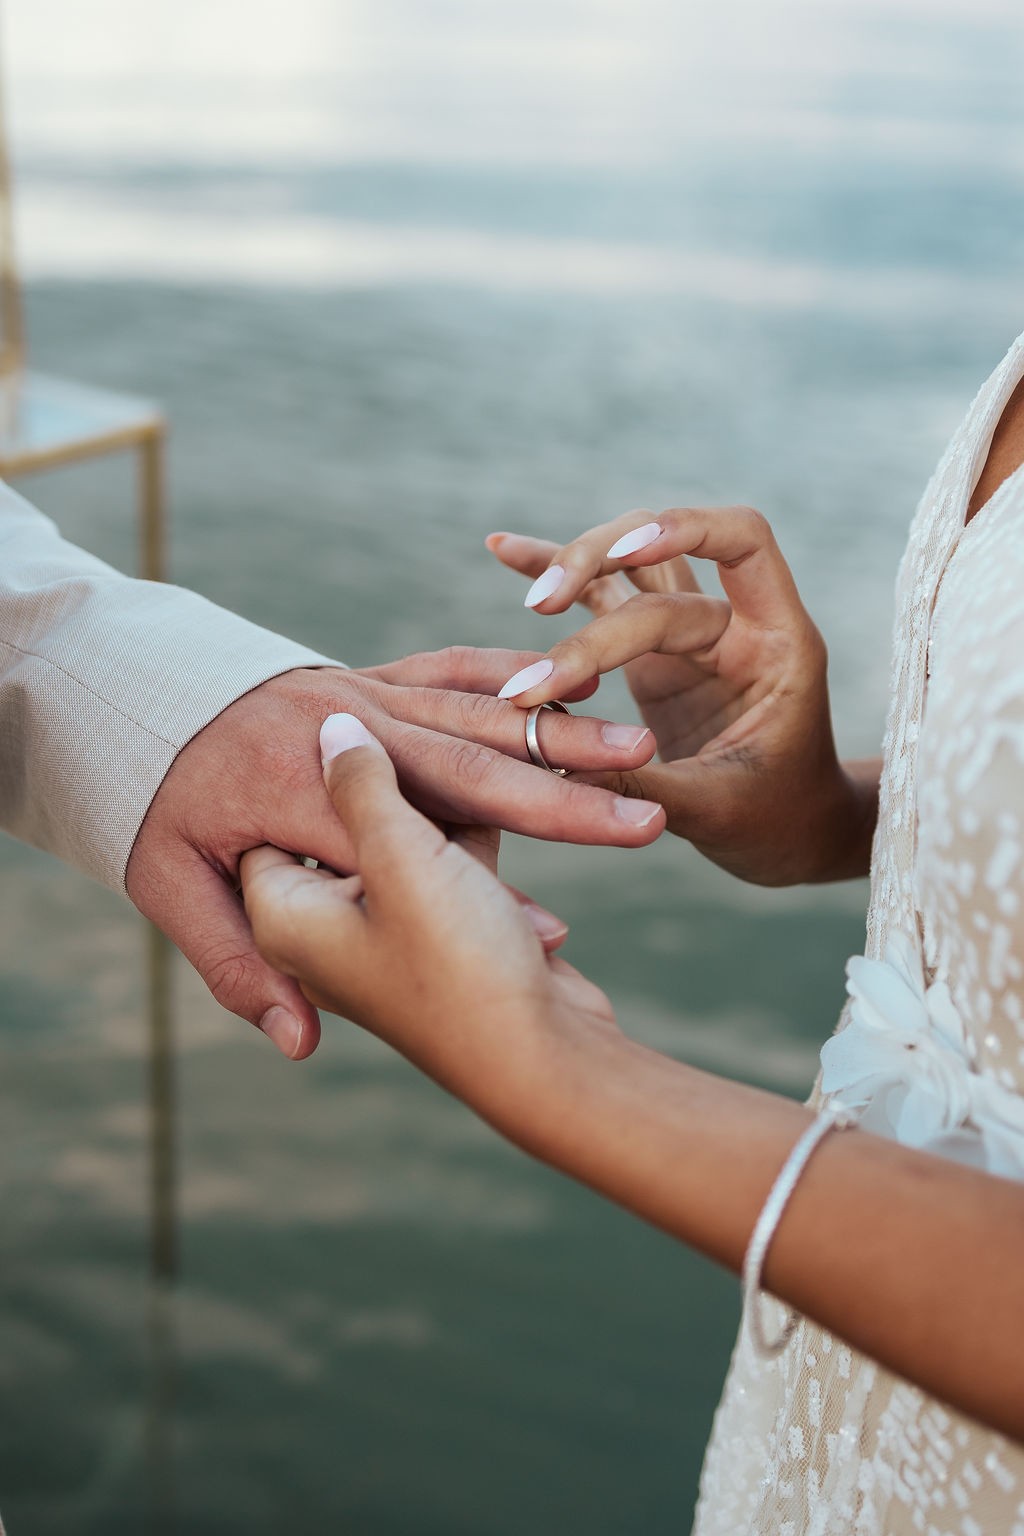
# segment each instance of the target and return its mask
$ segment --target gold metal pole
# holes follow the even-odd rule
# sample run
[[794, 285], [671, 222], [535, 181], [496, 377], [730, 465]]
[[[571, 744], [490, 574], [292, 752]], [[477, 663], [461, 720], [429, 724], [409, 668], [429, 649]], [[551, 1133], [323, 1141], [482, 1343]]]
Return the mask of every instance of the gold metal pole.
[[175, 1278], [178, 1270], [178, 1246], [176, 1208], [174, 1045], [171, 999], [171, 973], [173, 949], [160, 930], [150, 923], [147, 927], [146, 948], [149, 1033], [150, 1186], [150, 1272], [154, 1279], [169, 1282]]
[[21, 294], [15, 259], [11, 187], [3, 102], [0, 97], [0, 325], [2, 332], [0, 343], [0, 374], [7, 375], [17, 372], [24, 363], [24, 327]]
[[179, 1262], [176, 1212], [174, 1043], [171, 980], [173, 948], [154, 924], [145, 924], [149, 1043], [150, 1197], [150, 1270], [147, 1288], [147, 1327], [148, 1361], [145, 1423], [145, 1457], [149, 1511], [149, 1536], [172, 1536], [176, 1529], [175, 1468], [175, 1420], [177, 1377], [177, 1352], [175, 1283]]
[[[177, 1267], [177, 1230], [176, 1211], [174, 1050], [171, 999], [172, 948], [160, 931], [150, 924], [146, 952], [150, 1059], [149, 1064], [151, 1230], [151, 1275], [163, 1281], [173, 1280]], [[141, 573], [146, 580], [161, 581], [166, 577], [166, 554], [163, 463], [164, 427], [160, 422], [139, 446], [139, 504]]]
[[140, 568], [143, 578], [153, 581], [165, 581], [167, 575], [165, 498], [164, 493], [164, 455], [166, 432], [165, 424], [160, 420], [139, 445], [139, 502]]
[[[150, 1261], [147, 1326], [149, 1361], [145, 1434], [153, 1533], [169, 1536], [174, 1528], [174, 1426], [176, 1358], [174, 1282], [178, 1271], [178, 1229], [176, 1205], [176, 1116], [171, 978], [174, 950], [156, 926], [145, 924], [145, 957], [148, 1046]], [[27, 472], [122, 447], [134, 447], [138, 456], [139, 564], [144, 579], [164, 581], [167, 571], [164, 466], [165, 421], [156, 416], [140, 428], [132, 422], [121, 429], [39, 449], [23, 443], [4, 465], [5, 473]], [[0, 91], [0, 382], [9, 385], [7, 404], [13, 406], [25, 356], [23, 305], [15, 258], [11, 185], [2, 99]], [[14, 418], [7, 425], [7, 434], [16, 438]]]
[[[174, 949], [155, 925], [146, 923], [147, 1010], [149, 1031], [149, 1093], [150, 1263], [147, 1315], [149, 1354], [149, 1382], [146, 1421], [146, 1448], [151, 1536], [172, 1536], [176, 1526], [175, 1503], [174, 1430], [176, 1386], [176, 1325], [174, 1285], [179, 1268], [176, 1161], [176, 1109], [172, 977]], [[138, 446], [138, 478], [140, 565], [143, 578], [161, 582], [167, 573], [164, 473], [165, 426], [160, 421]]]
[[147, 1291], [147, 1334], [149, 1357], [145, 1422], [145, 1462], [149, 1536], [175, 1536], [177, 1525], [176, 1473], [174, 1431], [177, 1393], [176, 1300], [173, 1282], [151, 1275]]

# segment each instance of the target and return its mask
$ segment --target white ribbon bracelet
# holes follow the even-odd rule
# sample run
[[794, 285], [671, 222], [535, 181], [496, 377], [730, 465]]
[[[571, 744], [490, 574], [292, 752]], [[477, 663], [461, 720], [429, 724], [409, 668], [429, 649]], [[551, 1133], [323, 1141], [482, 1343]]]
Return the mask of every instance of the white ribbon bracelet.
[[744, 1257], [742, 1275], [744, 1307], [754, 1348], [762, 1356], [772, 1358], [783, 1351], [794, 1333], [799, 1319], [797, 1311], [789, 1310], [775, 1339], [767, 1338], [761, 1310], [762, 1298], [761, 1276], [768, 1251], [785, 1208], [813, 1153], [830, 1131], [851, 1129], [857, 1125], [857, 1117], [846, 1110], [829, 1107], [816, 1118], [795, 1144], [773, 1185], [757, 1220]]

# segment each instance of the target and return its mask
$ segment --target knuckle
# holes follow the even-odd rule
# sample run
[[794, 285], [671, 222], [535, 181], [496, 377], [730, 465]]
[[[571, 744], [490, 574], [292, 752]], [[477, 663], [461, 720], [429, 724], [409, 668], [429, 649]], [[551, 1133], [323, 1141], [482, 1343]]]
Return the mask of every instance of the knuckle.
[[680, 606], [680, 594], [653, 592], [643, 592], [630, 597], [623, 606], [633, 616], [656, 613], [668, 617], [675, 614]]
[[325, 710], [352, 710], [356, 713], [369, 702], [375, 703], [385, 697], [389, 684], [355, 671], [345, 671], [329, 672], [324, 668], [325, 682], [313, 683], [307, 695], [309, 712], [322, 722]]
[[646, 643], [656, 646], [669, 642], [676, 633], [681, 622], [685, 634], [687, 629], [685, 621], [692, 611], [688, 604], [690, 594], [657, 593], [641, 593], [629, 599], [623, 606], [627, 622], [639, 634], [644, 635]]
[[472, 648], [464, 645], [453, 644], [443, 648], [437, 655], [440, 659], [444, 670], [451, 677], [453, 687], [458, 687], [460, 682], [468, 675], [473, 654]]
[[326, 695], [333, 697], [346, 694], [352, 686], [352, 674], [344, 670], [323, 668], [319, 670], [304, 669], [288, 675], [293, 682], [294, 704], [306, 713], [314, 714], [323, 709]]
[[808, 659], [817, 671], [826, 671], [828, 664], [828, 650], [826, 642], [821, 632], [813, 623], [809, 621], [804, 639], [804, 643]]
[[359, 868], [366, 879], [378, 881], [385, 891], [404, 878], [407, 855], [403, 847], [396, 845], [392, 829], [387, 823], [368, 826], [361, 835], [359, 849]]
[[685, 539], [687, 535], [692, 534], [695, 524], [707, 515], [697, 508], [686, 506], [677, 506], [662, 511], [656, 518], [664, 533], [668, 533], [679, 539]]
[[591, 579], [599, 567], [604, 550], [596, 547], [600, 541], [599, 530], [591, 529], [566, 545], [552, 556], [548, 564], [560, 564], [570, 573], [582, 579]]
[[249, 952], [235, 947], [217, 947], [197, 957], [196, 966], [211, 993], [218, 1003], [231, 1011], [235, 1011], [244, 1004], [246, 991], [251, 978], [252, 958]]
[[761, 545], [775, 541], [771, 524], [766, 515], [758, 509], [747, 505], [741, 505], [736, 510], [749, 530], [751, 536], [757, 544]]
[[432, 658], [430, 652], [418, 650], [407, 654], [388, 663], [383, 670], [388, 681], [392, 681], [396, 677], [417, 677], [429, 671]]
[[588, 677], [596, 664], [596, 658], [600, 652], [600, 629], [595, 630], [599, 620], [554, 646], [549, 654], [559, 668], [573, 677]]
[[615, 611], [624, 605], [633, 592], [629, 580], [617, 572], [591, 580], [580, 594], [578, 600], [596, 618]]
[[451, 697], [458, 726], [468, 736], [476, 738], [490, 736], [493, 732], [495, 723], [496, 701], [489, 695], [452, 693]]
[[439, 766], [444, 777], [472, 792], [486, 788], [494, 777], [499, 765], [499, 755], [492, 749], [473, 741], [452, 738], [442, 747], [442, 760]]
[[709, 540], [714, 543], [713, 531], [715, 519], [720, 515], [717, 510], [691, 507], [675, 507], [662, 512], [657, 519], [672, 548], [688, 557], [705, 558], [705, 551]]

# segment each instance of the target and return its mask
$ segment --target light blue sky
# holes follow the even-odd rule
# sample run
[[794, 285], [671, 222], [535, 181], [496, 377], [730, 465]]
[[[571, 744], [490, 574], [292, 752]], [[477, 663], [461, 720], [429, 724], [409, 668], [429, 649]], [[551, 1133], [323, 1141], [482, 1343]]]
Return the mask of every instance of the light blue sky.
[[[842, 303], [850, 290], [841, 273], [750, 252], [724, 254], [693, 233], [683, 250], [638, 225], [596, 240], [584, 231], [552, 234], [430, 222], [429, 212], [397, 242], [392, 225], [345, 208], [293, 206], [288, 190], [298, 169], [363, 165], [605, 175], [661, 174], [764, 156], [813, 168], [821, 183], [853, 161], [884, 178], [898, 164], [912, 180], [985, 165], [1017, 180], [1024, 171], [1024, 115], [1018, 84], [1024, 65], [1024, 30], [1018, 0], [498, 0], [144, 0], [6, 0], [5, 39], [8, 108], [18, 185], [17, 234], [23, 269], [34, 276], [146, 275], [174, 280], [352, 284], [482, 280], [496, 287], [741, 293], [757, 304]], [[898, 308], [916, 296], [940, 309], [951, 297], [896, 271], [874, 289], [860, 281], [857, 302]], [[224, 181], [206, 195], [152, 190], [167, 168], [223, 171]], [[243, 182], [251, 171], [279, 175], [255, 192]]]

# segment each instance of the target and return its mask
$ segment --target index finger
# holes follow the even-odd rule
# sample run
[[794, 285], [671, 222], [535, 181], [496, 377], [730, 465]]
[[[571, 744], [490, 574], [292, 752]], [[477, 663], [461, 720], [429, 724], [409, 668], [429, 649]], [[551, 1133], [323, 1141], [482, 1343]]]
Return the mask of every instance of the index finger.
[[[358, 670], [360, 675], [402, 689], [422, 689], [493, 697], [504, 678], [539, 658], [540, 652], [454, 645], [437, 652], [414, 653], [398, 661]], [[578, 702], [590, 697], [597, 687], [596, 678], [575, 693], [567, 702]]]
[[364, 882], [358, 877], [338, 878], [323, 870], [308, 870], [297, 857], [270, 845], [263, 845], [243, 853], [238, 867], [243, 899], [258, 951], [268, 963], [287, 976], [304, 977], [319, 949], [341, 947], [348, 956], [355, 956], [364, 922], [358, 904]]
[[715, 561], [724, 590], [736, 614], [760, 626], [779, 629], [807, 616], [791, 573], [767, 520], [759, 511], [742, 505], [719, 508], [672, 508], [656, 516], [643, 509], [593, 529], [559, 551], [553, 563], [562, 567], [566, 574], [543, 606], [547, 612], [562, 611], [577, 599], [588, 582], [626, 568], [634, 572], [683, 557]]

